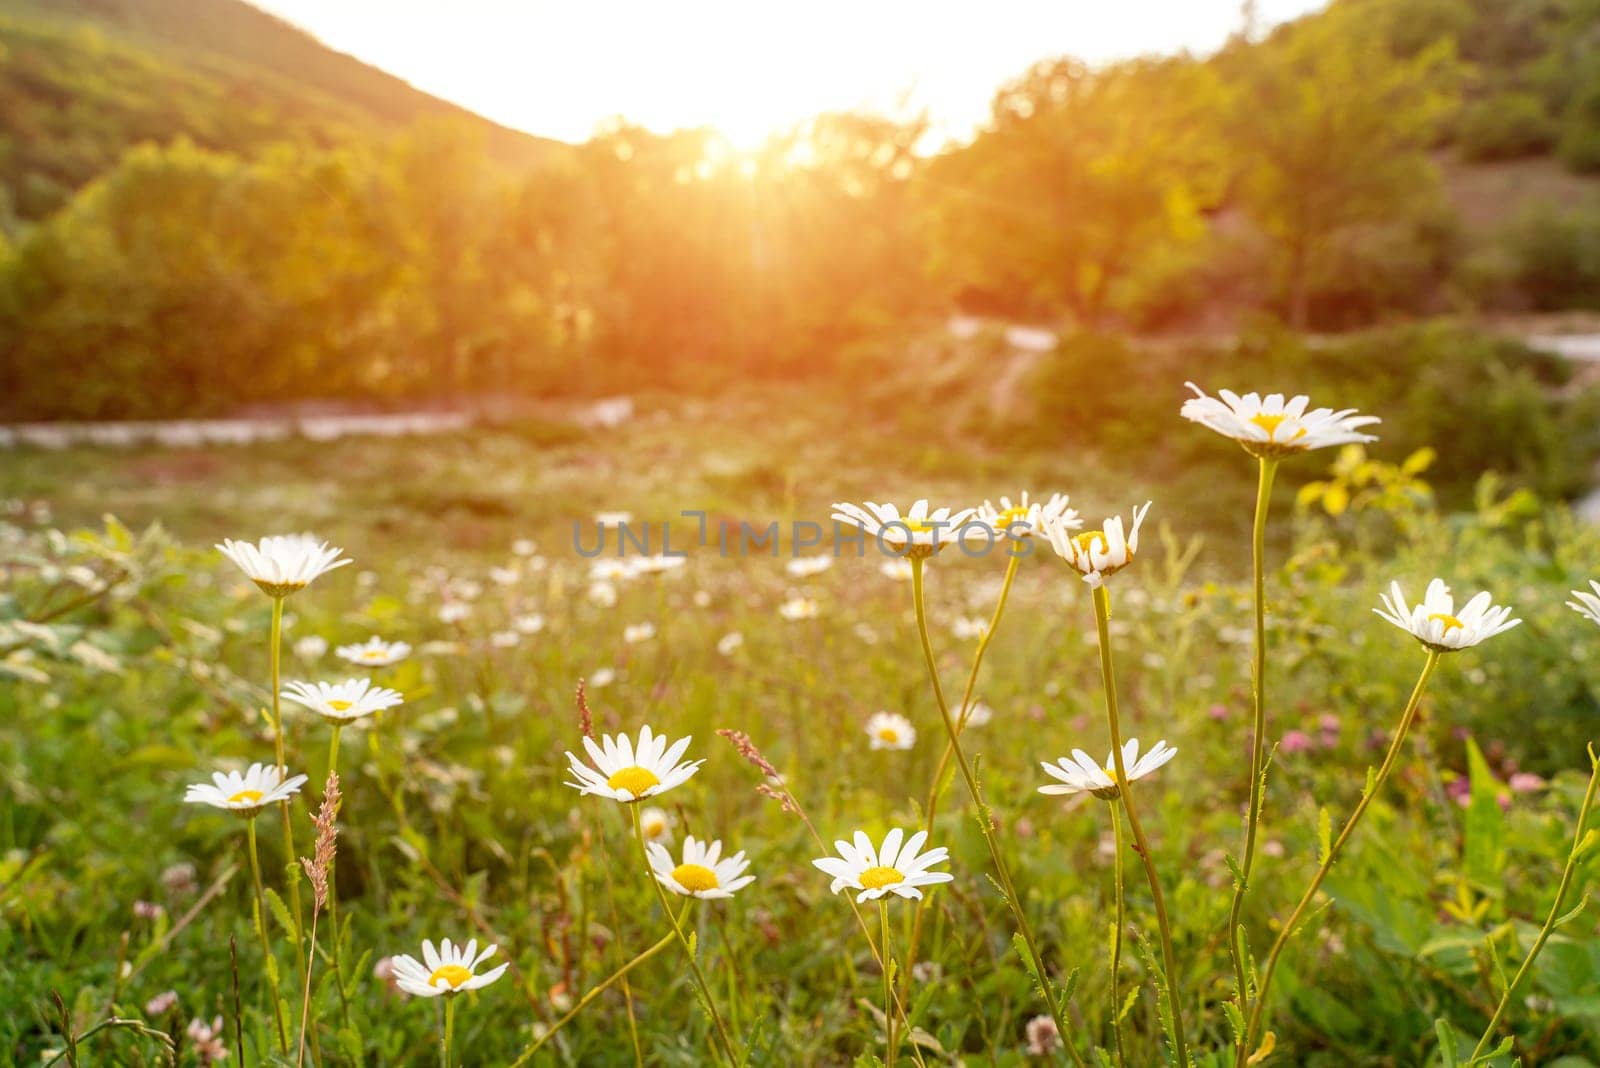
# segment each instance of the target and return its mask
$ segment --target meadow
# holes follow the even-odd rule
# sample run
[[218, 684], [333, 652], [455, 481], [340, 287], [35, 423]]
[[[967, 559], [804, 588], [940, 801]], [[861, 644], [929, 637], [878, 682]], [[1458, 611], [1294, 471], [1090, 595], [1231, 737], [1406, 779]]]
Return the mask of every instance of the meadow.
[[[1450, 452], [1322, 449], [1282, 460], [1266, 533], [1266, 787], [1254, 874], [1241, 913], [1255, 986], [1269, 946], [1352, 810], [1367, 809], [1277, 967], [1261, 1030], [1236, 1053], [1228, 916], [1253, 779], [1251, 520], [1257, 461], [1225, 439], [1178, 417], [1175, 381], [1169, 422], [1149, 428], [1149, 462], [1134, 448], [1058, 450], [864, 416], [859, 406], [771, 390], [643, 404], [635, 421], [603, 432], [527, 421], [427, 439], [276, 442], [199, 450], [14, 452], [0, 469], [5, 567], [0, 634], [0, 767], [6, 798], [0, 848], [0, 1060], [38, 1064], [293, 1063], [306, 1019], [306, 1061], [328, 1065], [436, 1063], [448, 1002], [453, 1064], [696, 1065], [731, 1058], [754, 1064], [987, 1063], [1386, 1065], [1467, 1064], [1481, 1034], [1493, 1066], [1600, 1064], [1600, 935], [1581, 906], [1593, 867], [1578, 818], [1588, 804], [1596, 626], [1563, 605], [1596, 574], [1600, 535], [1530, 490], [1487, 475], [1446, 506], [1427, 481]], [[214, 770], [274, 760], [268, 635], [274, 602], [211, 545], [305, 529], [353, 559], [284, 599], [282, 679], [370, 678], [405, 701], [342, 731], [333, 912], [321, 911], [306, 1008], [289, 885], [311, 921], [312, 886], [286, 855], [276, 808], [255, 817], [267, 900], [262, 951], [244, 822], [183, 797]], [[919, 638], [908, 563], [831, 539], [833, 501], [915, 500], [963, 508], [1021, 492], [1067, 492], [1089, 531], [1151, 499], [1136, 558], [1104, 581], [1114, 605], [1102, 636], [1090, 586], [1039, 537], [1006, 584], [1007, 555], [947, 549], [925, 561], [927, 633], [944, 696], [982, 702], [960, 735], [992, 813], [998, 868], [962, 778], [943, 762], [947, 737]], [[712, 1017], [633, 840], [632, 806], [569, 787], [586, 722], [596, 735], [687, 737], [696, 775], [644, 804], [675, 857], [689, 834], [745, 853], [754, 882], [684, 913]], [[1482, 588], [1523, 623], [1440, 658], [1392, 774], [1369, 791], [1429, 650], [1372, 611], [1394, 580], [1415, 600], [1437, 574], [1463, 599]], [[1043, 761], [1108, 750], [1100, 638], [1114, 645], [1122, 733], [1178, 752], [1135, 787], [1147, 850], [1114, 837], [1115, 800], [1041, 794]], [[952, 879], [879, 913], [812, 866], [834, 840], [923, 826]], [[499, 948], [477, 971], [509, 967], [481, 990], [430, 1000], [397, 989], [394, 959], [444, 938]], [[286, 765], [310, 779], [290, 806], [297, 855], [309, 857], [333, 733], [312, 711], [282, 704]], [[642, 569], [611, 527], [596, 559], [597, 515], [621, 512], [685, 559]], [[333, 652], [376, 635], [412, 647], [398, 662], [368, 669]], [[1155, 455], [1170, 438], [1210, 456], [1202, 477], [1174, 476]], [[1009, 880], [1049, 977], [1041, 996], [1002, 887]], [[1159, 871], [1171, 939], [1160, 939], [1143, 856]], [[1510, 999], [1505, 990], [1549, 918], [1561, 919]], [[289, 1042], [284, 1053], [269, 995], [274, 969]], [[791, 533], [807, 521], [830, 535], [798, 550]], [[887, 1016], [879, 944], [896, 960]], [[739, 530], [779, 533], [739, 549]], [[1167, 989], [1186, 1033], [1177, 1050]], [[1119, 872], [1127, 917], [1114, 923]]]

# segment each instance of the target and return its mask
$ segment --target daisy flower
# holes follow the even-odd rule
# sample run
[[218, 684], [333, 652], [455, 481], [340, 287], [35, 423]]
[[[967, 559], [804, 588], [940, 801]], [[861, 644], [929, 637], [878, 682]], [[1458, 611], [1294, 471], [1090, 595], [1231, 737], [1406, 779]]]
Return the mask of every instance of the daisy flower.
[[648, 622], [627, 625], [624, 629], [624, 641], [629, 644], [635, 644], [650, 640], [655, 637], [656, 629], [652, 623]]
[[1494, 606], [1487, 591], [1481, 592], [1469, 600], [1458, 612], [1449, 588], [1441, 579], [1436, 578], [1429, 583], [1422, 603], [1408, 607], [1398, 582], [1392, 582], [1390, 592], [1381, 596], [1384, 608], [1374, 610], [1381, 617], [1411, 634], [1426, 647], [1437, 652], [1455, 651], [1473, 646], [1484, 640], [1517, 626], [1522, 621], [1510, 618], [1512, 610], [1509, 606]]
[[1078, 512], [1068, 506], [1068, 495], [1059, 493], [1052, 494], [1046, 501], [1030, 501], [1028, 492], [1023, 490], [1019, 503], [1014, 505], [1008, 497], [1001, 495], [998, 507], [987, 500], [976, 510], [977, 518], [994, 530], [997, 535], [1019, 539], [1028, 538], [1043, 530], [1047, 522], [1061, 523], [1075, 530], [1083, 525]]
[[834, 503], [832, 519], [857, 527], [876, 538], [880, 546], [898, 555], [912, 555], [925, 558], [935, 554], [947, 544], [962, 536], [958, 532], [973, 516], [974, 510], [969, 508], [953, 512], [948, 507], [930, 511], [927, 499], [918, 499], [902, 517], [894, 503]]
[[475, 974], [475, 969], [496, 952], [497, 946], [491, 945], [478, 954], [475, 938], [461, 948], [445, 938], [436, 950], [430, 940], [424, 940], [422, 962], [409, 955], [396, 955], [391, 960], [391, 973], [395, 985], [408, 994], [420, 997], [432, 997], [457, 994], [489, 985], [505, 972], [510, 964], [504, 963], [482, 974]]
[[449, 624], [461, 623], [471, 616], [472, 609], [470, 605], [462, 602], [449, 602], [442, 605], [437, 612], [437, 617], [442, 623]]
[[717, 651], [724, 656], [730, 656], [743, 646], [744, 638], [741, 632], [730, 632], [717, 641]]
[[968, 640], [982, 638], [988, 628], [988, 621], [976, 618], [962, 617], [955, 620], [952, 626], [952, 633], [958, 640]]
[[625, 526], [631, 522], [633, 517], [631, 512], [625, 511], [602, 511], [595, 514], [594, 519], [596, 525], [602, 528], [609, 526], [614, 527]]
[[641, 557], [633, 561], [632, 568], [635, 574], [655, 574], [662, 573], [686, 566], [687, 560], [685, 556], [660, 553]]
[[676, 894], [703, 899], [729, 898], [737, 891], [754, 881], [754, 876], [742, 875], [750, 864], [742, 851], [720, 860], [722, 846], [721, 841], [699, 842], [691, 835], [686, 837], [683, 846], [683, 863], [675, 865], [669, 850], [654, 842], [647, 844], [652, 873], [662, 885]]
[[819, 611], [818, 603], [813, 599], [804, 597], [793, 597], [784, 602], [778, 609], [780, 616], [786, 620], [795, 621], [817, 618]]
[[317, 660], [327, 652], [329, 642], [324, 638], [317, 635], [308, 635], [295, 641], [293, 648], [295, 655], [305, 660]]
[[1275, 458], [1323, 447], [1377, 441], [1375, 436], [1361, 432], [1361, 428], [1380, 422], [1379, 417], [1356, 415], [1354, 408], [1337, 411], [1326, 408], [1307, 410], [1309, 398], [1301, 394], [1285, 402], [1284, 395], [1275, 393], [1263, 398], [1252, 392], [1241, 397], [1227, 390], [1219, 391], [1220, 400], [1209, 396], [1194, 383], [1188, 382], [1196, 396], [1185, 401], [1179, 414], [1234, 440], [1255, 456]]
[[242, 816], [252, 816], [263, 808], [288, 799], [298, 792], [308, 778], [304, 775], [296, 775], [281, 781], [277, 765], [254, 763], [242, 775], [239, 771], [213, 772], [213, 784], [192, 784], [187, 787], [184, 800], [234, 812]]
[[367, 642], [341, 646], [335, 650], [337, 656], [349, 662], [372, 667], [390, 666], [403, 660], [411, 653], [412, 647], [407, 643], [402, 641], [390, 643], [374, 635]]
[[1600, 624], [1600, 582], [1591, 580], [1590, 585], [1593, 592], [1574, 590], [1570, 591], [1574, 600], [1566, 602], [1568, 606], [1593, 622]]
[[648, 807], [640, 810], [640, 822], [641, 830], [648, 842], [671, 841], [672, 818], [667, 811], [657, 807]]
[[575, 782], [566, 783], [585, 795], [594, 794], [626, 803], [657, 795], [682, 784], [697, 772], [703, 760], [678, 762], [692, 740], [688, 736], [668, 747], [666, 736], [653, 734], [647, 724], [641, 730], [636, 744], [625, 734], [603, 736], [601, 744], [586, 736], [582, 743], [598, 770], [591, 768], [572, 752], [566, 753]]
[[817, 556], [792, 559], [786, 565], [785, 570], [789, 575], [802, 578], [816, 575], [828, 570], [832, 564], [832, 558], [825, 556]]
[[983, 726], [992, 721], [994, 713], [992, 707], [980, 701], [971, 704], [961, 722], [967, 726]]
[[880, 574], [891, 580], [908, 581], [912, 578], [912, 567], [910, 561], [902, 558], [897, 558], [884, 561], [879, 568]]
[[626, 560], [620, 559], [604, 559], [596, 562], [590, 567], [589, 574], [591, 581], [598, 583], [607, 582], [625, 581], [634, 577], [636, 572], [632, 563]]
[[331, 684], [324, 682], [308, 683], [296, 681], [288, 682], [280, 695], [284, 699], [307, 708], [331, 723], [345, 724], [360, 719], [375, 712], [397, 706], [404, 701], [403, 695], [395, 690], [373, 686], [369, 680], [352, 678], [339, 683]]
[[[1116, 775], [1114, 754], [1109, 754], [1103, 765], [1097, 763], [1082, 749], [1074, 749], [1071, 759], [1063, 757], [1057, 763], [1041, 762], [1045, 772], [1060, 782], [1038, 787], [1039, 792], [1048, 795], [1066, 795], [1088, 793], [1102, 800], [1115, 800], [1120, 792]], [[1162, 767], [1176, 755], [1176, 750], [1161, 740], [1141, 757], [1137, 738], [1129, 738], [1122, 747], [1123, 764], [1130, 782], [1144, 778]]]
[[282, 598], [305, 587], [322, 574], [351, 563], [350, 559], [341, 557], [343, 550], [307, 534], [266, 536], [256, 544], [228, 539], [215, 547], [234, 563], [269, 596]]
[[492, 648], [505, 649], [516, 647], [521, 641], [521, 636], [516, 630], [502, 630], [491, 633], [489, 640]]
[[904, 898], [918, 899], [923, 897], [921, 887], [953, 881], [951, 873], [926, 870], [933, 864], [946, 862], [948, 850], [943, 847], [919, 853], [927, 837], [926, 831], [918, 831], [902, 844], [905, 832], [895, 827], [885, 836], [881, 849], [875, 849], [864, 831], [856, 831], [853, 844], [840, 840], [834, 843], [838, 855], [813, 860], [813, 865], [834, 878], [829, 890], [835, 894], [845, 887], [861, 891], [857, 898], [858, 902], [877, 899], [891, 893]]
[[869, 717], [865, 729], [871, 740], [870, 748], [874, 750], [909, 750], [914, 744], [916, 737], [916, 731], [912, 723], [903, 715], [882, 711]]
[[546, 623], [545, 617], [540, 613], [518, 615], [512, 622], [515, 630], [524, 635], [531, 635], [539, 633], [544, 630]]
[[1082, 575], [1085, 582], [1094, 588], [1102, 585], [1105, 578], [1126, 566], [1135, 557], [1140, 527], [1151, 505], [1148, 501], [1141, 507], [1134, 508], [1131, 531], [1124, 534], [1124, 525], [1120, 515], [1105, 519], [1102, 529], [1074, 533], [1075, 525], [1060, 518], [1045, 522], [1044, 531], [1052, 547], [1058, 555]]

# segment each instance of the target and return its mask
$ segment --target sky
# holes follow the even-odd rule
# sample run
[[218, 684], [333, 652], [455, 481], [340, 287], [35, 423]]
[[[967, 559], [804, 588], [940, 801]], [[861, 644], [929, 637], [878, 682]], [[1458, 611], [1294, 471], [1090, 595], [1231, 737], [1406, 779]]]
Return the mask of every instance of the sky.
[[[1143, 54], [1214, 50], [1241, 24], [1241, 0], [812, 0], [804, 5], [754, 0], [251, 0], [339, 49], [505, 125], [570, 142], [584, 141], [600, 123], [617, 116], [658, 131], [713, 125], [739, 147], [754, 147], [770, 133], [824, 111], [864, 109], [905, 116], [927, 110], [937, 136], [965, 139], [985, 120], [994, 90], [1041, 59], [1070, 53], [1093, 63]], [[1325, 5], [1325, 0], [1254, 0], [1261, 28]]]

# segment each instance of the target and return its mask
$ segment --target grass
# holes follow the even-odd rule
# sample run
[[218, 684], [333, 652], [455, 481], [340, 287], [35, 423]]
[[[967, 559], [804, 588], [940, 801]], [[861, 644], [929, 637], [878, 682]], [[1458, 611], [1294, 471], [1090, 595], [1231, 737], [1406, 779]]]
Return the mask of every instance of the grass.
[[[688, 734], [703, 770], [663, 799], [678, 836], [715, 837], [750, 854], [755, 885], [688, 914], [713, 998], [752, 1064], [849, 1064], [883, 1050], [881, 974], [850, 910], [809, 862], [822, 854], [799, 819], [756, 791], [762, 776], [714, 731], [742, 729], [777, 767], [825, 840], [916, 825], [943, 743], [904, 583], [848, 555], [810, 579], [787, 574], [783, 555], [724, 556], [694, 545], [682, 508], [704, 509], [712, 525], [826, 520], [832, 500], [934, 498], [937, 504], [1063, 487], [1090, 519], [1157, 499], [1138, 563], [1112, 581], [1123, 733], [1181, 751], [1140, 793], [1140, 814], [1165, 883], [1190, 1044], [1207, 1066], [1227, 1052], [1227, 863], [1248, 791], [1248, 524], [1254, 472], [1241, 454], [1234, 483], [1144, 485], [1131, 458], [1049, 455], [900, 430], [893, 420], [785, 395], [746, 394], [719, 405], [652, 403], [632, 425], [581, 437], [513, 427], [417, 441], [291, 442], [205, 452], [18, 454], [0, 473], [0, 496], [31, 502], [9, 527], [0, 663], [35, 674], [0, 686], [0, 960], [0, 1058], [29, 1063], [66, 1045], [53, 990], [79, 1033], [116, 1014], [176, 1036], [182, 1064], [198, 1059], [185, 1024], [222, 1015], [234, 1047], [230, 938], [237, 939], [243, 1040], [250, 1063], [270, 1063], [274, 1043], [240, 824], [179, 799], [220, 763], [271, 759], [264, 723], [268, 601], [208, 548], [216, 539], [311, 528], [357, 559], [288, 600], [287, 645], [314, 634], [340, 645], [378, 633], [419, 647], [412, 659], [373, 675], [408, 698], [376, 727], [345, 731], [337, 884], [345, 997], [327, 980], [312, 990], [322, 1063], [399, 1065], [436, 1059], [436, 1006], [388, 992], [373, 963], [443, 937], [496, 942], [511, 971], [457, 1007], [453, 1046], [459, 1063], [508, 1064], [589, 989], [670, 932], [638, 860], [623, 806], [566, 788], [564, 756], [580, 740], [573, 686], [587, 676], [596, 730]], [[1272, 1019], [1283, 1064], [1423, 1064], [1437, 1046], [1436, 1018], [1475, 1039], [1560, 877], [1587, 766], [1563, 733], [1531, 751], [1519, 720], [1533, 707], [1586, 731], [1588, 635], [1560, 602], [1596, 559], [1597, 539], [1554, 516], [1361, 517], [1293, 522], [1283, 501], [1271, 529], [1271, 742], [1299, 731], [1310, 744], [1280, 747], [1269, 782], [1258, 890], [1243, 914], [1258, 956], [1316, 865], [1320, 807], [1342, 821], [1404, 703], [1422, 654], [1368, 610], [1390, 576], [1415, 584], [1447, 559], [1462, 588], [1487, 585], [1518, 606], [1528, 625], [1448, 663], [1426, 700], [1412, 751], [1326, 884], [1333, 900], [1285, 955]], [[1039, 796], [1039, 760], [1106, 748], [1092, 604], [1078, 577], [1044, 551], [1024, 562], [976, 688], [996, 716], [968, 736], [1020, 896], [1058, 981], [1078, 970], [1073, 1029], [1110, 1050], [1111, 829], [1102, 806]], [[945, 795], [930, 844], [949, 846], [955, 881], [934, 890], [909, 1001], [928, 1063], [1029, 1064], [1027, 1023], [1046, 1011], [1018, 958], [971, 806], [959, 781]], [[680, 953], [669, 944], [600, 995], [533, 1058], [540, 1065], [706, 1064], [714, 1041]], [[1529, 1063], [1600, 1056], [1594, 932], [1578, 924], [1548, 949], [1507, 1021]], [[571, 525], [615, 508], [673, 526], [673, 547], [691, 551], [683, 569], [617, 583], [614, 606], [596, 600]], [[954, 624], [990, 615], [1005, 561], [946, 554], [929, 565], [929, 617], [944, 690], [959, 694], [975, 645]], [[1141, 990], [1124, 1023], [1129, 1065], [1161, 1062], [1151, 900], [1133, 864], [1121, 990]], [[303, 855], [328, 758], [326, 725], [288, 711], [289, 764], [312, 778], [295, 827]], [[51, 621], [48, 640], [13, 626], [66, 601], [56, 567], [130, 573], [114, 594]], [[116, 1027], [85, 1040], [83, 1063], [160, 1064], [156, 1041]], [[921, 734], [909, 752], [869, 750], [863, 724], [880, 708], [907, 714]], [[50, 529], [96, 528], [103, 512], [168, 532], [134, 544], [112, 533], [57, 540]], [[282, 893], [286, 860], [275, 815], [259, 821], [266, 881]], [[291, 939], [280, 921], [269, 928], [292, 1020], [300, 1015]], [[286, 679], [363, 674], [285, 650]], [[1552, 785], [1512, 797], [1506, 784], [1516, 769], [1539, 769]], [[789, 622], [777, 609], [796, 594], [817, 599], [818, 618]], [[893, 908], [894, 945], [909, 945], [910, 908]], [[648, 620], [656, 637], [630, 645], [623, 627]], [[1468, 725], [1486, 758], [1474, 766], [1458, 728]], [[447, 601], [471, 603], [464, 621], [439, 620]], [[497, 640], [536, 613], [544, 629]], [[158, 1014], [144, 1006], [168, 989], [178, 1005]], [[194, 865], [194, 887], [176, 886], [174, 866]], [[1285, 476], [1320, 476], [1315, 458]], [[1175, 419], [1161, 433], [1202, 434]]]

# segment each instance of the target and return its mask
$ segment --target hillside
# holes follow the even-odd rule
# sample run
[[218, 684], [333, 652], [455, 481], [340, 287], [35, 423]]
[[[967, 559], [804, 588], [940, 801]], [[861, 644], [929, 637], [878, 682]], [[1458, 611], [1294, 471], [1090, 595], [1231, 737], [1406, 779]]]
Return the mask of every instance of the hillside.
[[147, 141], [165, 142], [182, 134], [205, 148], [237, 152], [288, 138], [327, 146], [362, 135], [384, 136], [429, 116], [451, 118], [480, 133], [493, 157], [517, 169], [537, 165], [565, 146], [504, 127], [416, 89], [400, 79], [329, 48], [288, 23], [237, 0], [0, 0], [0, 185], [10, 192], [10, 215], [39, 219], [64, 203], [76, 189], [114, 164], [129, 147]]

